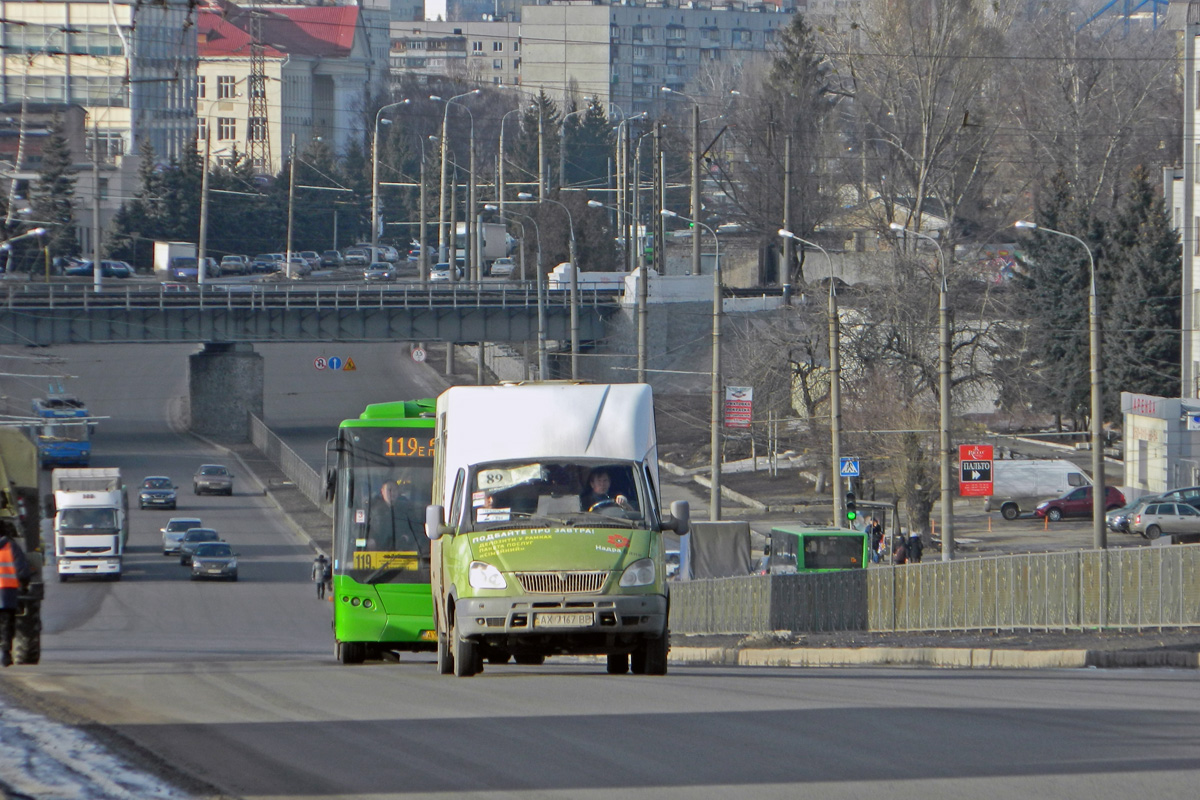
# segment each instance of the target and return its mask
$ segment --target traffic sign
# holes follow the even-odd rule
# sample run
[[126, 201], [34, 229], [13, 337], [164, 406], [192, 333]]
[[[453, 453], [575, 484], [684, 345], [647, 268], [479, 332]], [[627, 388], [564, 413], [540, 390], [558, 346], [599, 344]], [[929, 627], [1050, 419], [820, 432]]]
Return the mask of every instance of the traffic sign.
[[960, 496], [966, 497], [975, 496], [990, 496], [994, 493], [993, 472], [993, 447], [989, 445], [960, 445]]
[[848, 458], [844, 457], [840, 459], [840, 477], [860, 477], [860, 463], [858, 459], [854, 458]]
[[341, 370], [343, 362], [341, 358], [336, 356], [328, 358], [328, 365], [331, 370]]
[[425, 361], [427, 356], [426, 352], [423, 348], [417, 347], [412, 350], [411, 356], [413, 360], [418, 363], [421, 363]]
[[326, 358], [322, 357], [316, 357], [314, 360], [314, 367], [318, 370], [323, 370], [327, 368], [327, 362]]

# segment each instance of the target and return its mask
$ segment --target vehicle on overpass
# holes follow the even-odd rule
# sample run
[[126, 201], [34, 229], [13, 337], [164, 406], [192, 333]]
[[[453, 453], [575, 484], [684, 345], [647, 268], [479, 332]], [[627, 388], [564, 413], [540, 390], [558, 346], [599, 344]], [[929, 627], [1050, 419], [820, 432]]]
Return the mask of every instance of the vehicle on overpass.
[[39, 493], [38, 447], [17, 427], [0, 427], [0, 518], [9, 521], [14, 529], [11, 534], [22, 546], [31, 570], [30, 580], [19, 590], [17, 612], [15, 618], [12, 653], [16, 665], [40, 663], [41, 603], [44, 596], [43, 568], [44, 554], [41, 536], [41, 505]]
[[93, 426], [86, 404], [78, 398], [65, 392], [60, 384], [52, 387], [45, 397], [32, 399], [32, 413], [38, 420], [32, 428], [37, 445], [40, 463], [43, 468], [58, 466], [87, 466], [90, 461], [91, 445], [90, 438]]
[[869, 537], [865, 531], [833, 528], [811, 528], [799, 526], [778, 526], [771, 529], [769, 544], [753, 573], [774, 575], [824, 572], [866, 568], [869, 558]]
[[327, 491], [333, 503], [333, 561], [334, 634], [337, 659], [344, 664], [356, 664], [391, 651], [433, 651], [436, 646], [430, 585], [430, 544], [424, 533], [426, 509], [431, 500], [434, 464], [433, 445], [435, 401], [423, 399], [369, 404], [358, 418], [343, 421], [326, 454]]
[[643, 384], [608, 385], [549, 382], [482, 387], [451, 387], [438, 398], [433, 503], [427, 511], [426, 532], [432, 542], [431, 581], [437, 630], [438, 672], [463, 677], [480, 673], [484, 659], [492, 663], [540, 664], [549, 655], [606, 655], [608, 673], [663, 674], [667, 673], [669, 604], [663, 531], [689, 532], [689, 508], [685, 500], [672, 503], [670, 515], [660, 515], [657, 448], [651, 387]]

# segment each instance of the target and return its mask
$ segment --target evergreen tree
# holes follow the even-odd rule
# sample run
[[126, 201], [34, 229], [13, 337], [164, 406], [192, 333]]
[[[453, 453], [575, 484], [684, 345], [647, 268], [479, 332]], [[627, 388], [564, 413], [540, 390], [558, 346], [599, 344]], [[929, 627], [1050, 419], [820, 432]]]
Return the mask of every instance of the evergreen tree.
[[568, 146], [566, 168], [566, 181], [568, 185], [602, 188], [608, 185], [609, 160], [614, 156], [614, 139], [613, 132], [603, 106], [598, 100], [593, 99], [584, 114], [572, 117], [568, 120], [566, 140]]
[[[1031, 371], [1039, 378], [1040, 390], [1031, 400], [1038, 410], [1074, 419], [1076, 429], [1082, 429], [1090, 408], [1090, 352], [1088, 328], [1088, 304], [1090, 275], [1088, 255], [1078, 243], [1063, 236], [1035, 233], [1027, 239], [1027, 274], [1019, 281], [1030, 326]], [[1036, 220], [1040, 225], [1076, 235], [1088, 243], [1095, 255], [1099, 248], [1094, 223], [1078, 205], [1066, 180], [1060, 175], [1054, 180], [1049, 195], [1040, 205]]]
[[541, 90], [532, 105], [521, 116], [521, 123], [516, 143], [511, 152], [510, 164], [516, 165], [517, 174], [505, 182], [526, 184], [516, 191], [528, 191], [536, 196], [539, 171], [538, 159], [539, 149], [539, 117], [542, 121], [542, 126], [548, 175], [551, 185], [557, 185], [553, 177], [558, 161], [558, 134], [560, 123], [560, 114], [557, 105]]
[[1106, 265], [1109, 281], [1115, 288], [1100, 315], [1105, 322], [1104, 357], [1105, 414], [1108, 419], [1118, 419], [1120, 391], [1175, 397], [1180, 390], [1181, 258], [1179, 236], [1172, 226], [1163, 200], [1158, 194], [1147, 170], [1141, 166], [1135, 170], [1112, 225], [1110, 255]]
[[63, 121], [56, 115], [49, 128], [49, 134], [42, 151], [42, 163], [31, 193], [31, 204], [36, 219], [48, 222], [47, 246], [52, 256], [75, 255], [80, 252], [73, 206], [76, 181], [74, 164], [68, 141], [63, 132]]

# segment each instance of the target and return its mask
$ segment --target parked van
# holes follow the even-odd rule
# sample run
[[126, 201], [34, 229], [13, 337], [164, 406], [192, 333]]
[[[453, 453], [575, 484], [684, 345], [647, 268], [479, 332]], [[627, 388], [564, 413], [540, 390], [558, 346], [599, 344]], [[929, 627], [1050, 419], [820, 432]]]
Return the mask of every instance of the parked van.
[[1007, 520], [1015, 520], [1023, 513], [1033, 512], [1040, 501], [1048, 498], [1061, 497], [1073, 489], [1091, 485], [1093, 481], [1080, 467], [1069, 461], [1061, 459], [1032, 460], [1028, 459], [998, 459], [993, 462], [993, 495], [984, 499], [984, 511], [999, 509], [1003, 518]]
[[482, 671], [484, 658], [490, 663], [540, 664], [548, 655], [606, 654], [609, 673], [666, 674], [669, 602], [663, 531], [689, 532], [688, 502], [672, 502], [670, 514], [660, 513], [660, 485], [651, 388], [643, 384], [601, 385], [547, 382], [475, 387], [451, 387], [438, 398], [433, 503], [427, 511], [426, 532], [432, 542], [431, 571], [439, 673], [469, 676]]

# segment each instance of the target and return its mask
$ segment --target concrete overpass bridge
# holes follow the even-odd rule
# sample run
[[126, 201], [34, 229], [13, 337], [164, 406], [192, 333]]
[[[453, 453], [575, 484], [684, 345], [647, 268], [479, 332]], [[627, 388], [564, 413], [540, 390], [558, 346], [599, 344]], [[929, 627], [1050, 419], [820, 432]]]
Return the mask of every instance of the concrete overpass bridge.
[[[535, 284], [527, 282], [383, 283], [374, 285], [319, 283], [271, 284], [223, 283], [204, 285], [133, 283], [108, 284], [97, 293], [90, 284], [13, 283], [0, 286], [0, 344], [19, 346], [195, 342], [205, 347], [190, 357], [188, 370], [192, 428], [201, 433], [242, 436], [248, 432], [246, 411], [263, 414], [263, 358], [252, 347], [257, 342], [444, 342], [455, 343], [536, 341], [538, 330], [538, 298]], [[618, 310], [621, 295], [612, 286], [580, 286], [580, 342], [589, 344], [605, 336], [606, 320]], [[570, 296], [566, 290], [546, 290], [543, 302], [547, 340], [562, 341], [570, 339]]]

